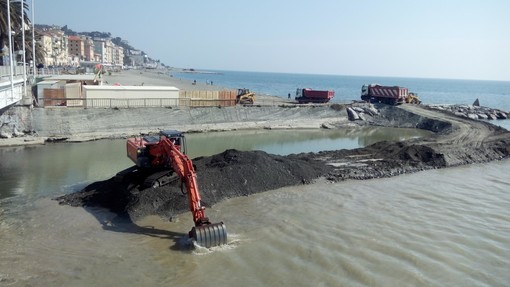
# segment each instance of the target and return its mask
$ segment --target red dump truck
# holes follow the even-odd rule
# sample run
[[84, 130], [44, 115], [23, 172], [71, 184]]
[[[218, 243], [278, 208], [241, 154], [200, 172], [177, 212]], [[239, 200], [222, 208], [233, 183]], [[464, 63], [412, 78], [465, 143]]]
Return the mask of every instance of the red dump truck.
[[397, 86], [384, 86], [376, 84], [371, 84], [369, 85], [363, 85], [361, 92], [361, 99], [364, 101], [374, 103], [382, 103], [392, 105], [407, 103], [419, 104], [420, 102], [417, 95], [409, 92], [408, 88]]
[[296, 90], [296, 94], [295, 99], [299, 103], [326, 103], [330, 101], [334, 96], [334, 91], [319, 90], [315, 90], [307, 88], [303, 89], [299, 88]]

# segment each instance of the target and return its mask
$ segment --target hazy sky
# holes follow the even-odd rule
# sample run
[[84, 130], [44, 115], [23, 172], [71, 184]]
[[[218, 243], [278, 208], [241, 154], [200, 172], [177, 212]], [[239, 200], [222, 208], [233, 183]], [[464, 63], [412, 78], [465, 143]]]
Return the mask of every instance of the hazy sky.
[[440, 78], [502, 80], [510, 81], [510, 0], [433, 0], [423, 1], [401, 0], [349, 0], [314, 1], [294, 0], [268, 0], [246, 1], [239, 0], [189, 1], [155, 0], [138, 1], [130, 0], [34, 0], [35, 4], [35, 23], [40, 24], [66, 25], [76, 32], [89, 31], [109, 32], [114, 36], [126, 40], [134, 47], [140, 49], [169, 66], [202, 69], [350, 75], [394, 76]]

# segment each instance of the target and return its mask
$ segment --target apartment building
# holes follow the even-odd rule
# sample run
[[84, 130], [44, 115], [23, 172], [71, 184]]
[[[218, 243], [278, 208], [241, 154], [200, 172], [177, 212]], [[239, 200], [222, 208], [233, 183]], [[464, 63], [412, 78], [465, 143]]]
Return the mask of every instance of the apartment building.
[[69, 36], [68, 39], [69, 43], [68, 50], [69, 52], [69, 56], [75, 59], [84, 59], [85, 49], [84, 41], [78, 36]]
[[63, 31], [59, 30], [42, 31], [40, 37], [37, 42], [40, 44], [45, 56], [42, 65], [49, 66], [68, 65], [68, 60], [69, 56], [68, 51], [68, 38]]
[[116, 45], [108, 38], [92, 38], [84, 35], [72, 36], [66, 36], [62, 30], [58, 29], [48, 30], [40, 31], [41, 35], [38, 42], [43, 50], [45, 55], [43, 63], [46, 67], [51, 66], [79, 66], [81, 61], [92, 62], [98, 62], [107, 65], [119, 67], [123, 67], [125, 53], [124, 48]]

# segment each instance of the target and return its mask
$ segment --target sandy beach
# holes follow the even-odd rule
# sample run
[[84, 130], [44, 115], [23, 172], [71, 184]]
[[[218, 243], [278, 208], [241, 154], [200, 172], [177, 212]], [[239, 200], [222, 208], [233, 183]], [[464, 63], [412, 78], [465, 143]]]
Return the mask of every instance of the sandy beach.
[[[142, 109], [121, 109], [121, 113], [114, 109], [87, 109], [86, 114], [82, 108], [55, 107], [47, 108], [36, 108], [16, 107], [6, 112], [10, 115], [9, 121], [14, 124], [15, 130], [10, 137], [0, 138], [0, 146], [40, 145], [48, 141], [63, 141], [74, 142], [87, 141], [108, 138], [119, 138], [137, 134], [154, 132], [161, 129], [178, 128], [184, 131], [232, 130], [244, 128], [297, 128], [301, 127], [312, 128], [318, 128], [333, 115], [308, 115], [302, 120], [298, 119], [304, 115], [300, 113], [294, 115], [288, 111], [282, 114], [270, 109], [260, 110], [252, 112], [241, 106], [236, 106], [235, 110], [229, 109], [224, 109], [220, 111], [216, 109], [190, 109], [186, 107], [170, 109], [164, 108], [151, 108], [151, 113], [147, 113]], [[142, 86], [170, 86], [175, 87], [182, 91], [209, 91], [236, 90], [236, 87], [225, 87], [187, 80], [171, 76], [168, 70], [146, 70], [126, 70], [104, 74], [102, 80], [103, 85]], [[272, 108], [293, 103], [279, 97], [257, 94], [254, 107], [267, 106]], [[61, 122], [65, 125], [56, 126], [54, 122]]]
[[[172, 86], [184, 91], [210, 91], [235, 90], [242, 87], [223, 87], [221, 86], [208, 84], [204, 82], [195, 82], [170, 75], [171, 71], [165, 70], [156, 70], [146, 69], [144, 70], [123, 70], [119, 72], [115, 72], [110, 75], [106, 74], [103, 77], [103, 85], [110, 85], [119, 84], [129, 86]], [[256, 94], [256, 105], [277, 105], [292, 102], [280, 97]]]

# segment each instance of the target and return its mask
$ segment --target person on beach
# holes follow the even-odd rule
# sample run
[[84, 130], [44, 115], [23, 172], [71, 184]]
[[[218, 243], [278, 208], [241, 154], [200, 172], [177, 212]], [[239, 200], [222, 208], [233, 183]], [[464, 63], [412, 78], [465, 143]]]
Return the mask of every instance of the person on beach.
[[291, 93], [288, 93], [288, 99], [291, 99]]

